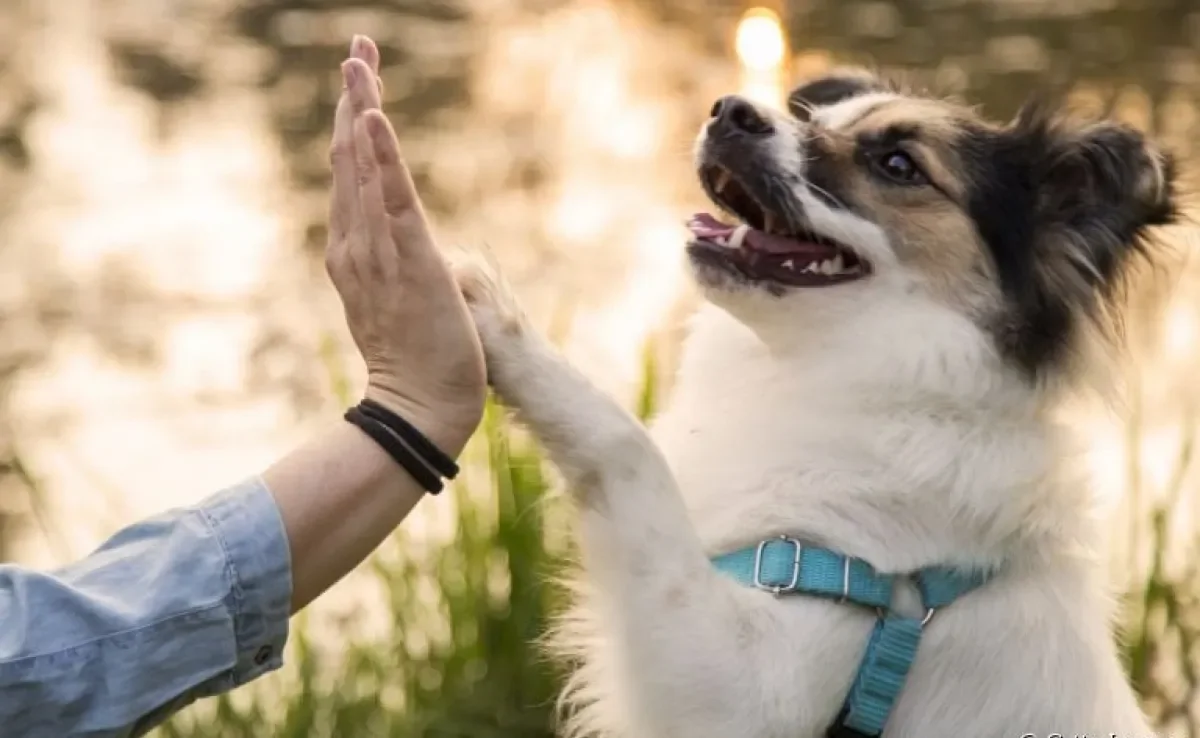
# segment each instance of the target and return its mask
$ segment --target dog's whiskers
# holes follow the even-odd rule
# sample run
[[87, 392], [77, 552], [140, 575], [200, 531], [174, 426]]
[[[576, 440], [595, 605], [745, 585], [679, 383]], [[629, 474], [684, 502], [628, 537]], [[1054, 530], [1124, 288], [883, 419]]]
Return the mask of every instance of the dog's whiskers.
[[810, 181], [805, 181], [804, 185], [815, 192], [818, 193], [826, 198], [840, 209], [847, 209], [846, 205], [839, 198], [835, 196], [826, 189]]

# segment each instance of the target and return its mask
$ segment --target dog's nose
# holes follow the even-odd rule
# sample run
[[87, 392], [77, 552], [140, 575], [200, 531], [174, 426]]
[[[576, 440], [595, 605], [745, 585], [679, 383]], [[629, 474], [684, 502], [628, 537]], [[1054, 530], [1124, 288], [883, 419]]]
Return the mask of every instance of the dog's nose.
[[753, 103], [739, 96], [731, 95], [718, 99], [710, 112], [710, 117], [714, 123], [729, 130], [755, 136], [763, 136], [773, 133], [774, 129], [769, 120], [760, 114]]

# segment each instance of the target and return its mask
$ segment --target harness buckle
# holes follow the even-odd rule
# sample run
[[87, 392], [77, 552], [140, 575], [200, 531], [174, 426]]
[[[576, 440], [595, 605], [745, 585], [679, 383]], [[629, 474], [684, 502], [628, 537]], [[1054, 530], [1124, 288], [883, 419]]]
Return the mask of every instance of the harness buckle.
[[785, 535], [779, 535], [778, 540], [791, 544], [794, 548], [794, 552], [791, 581], [785, 585], [770, 585], [762, 581], [762, 561], [765, 548], [772, 540], [764, 540], [759, 543], [756, 550], [752, 584], [756, 588], [770, 592], [777, 596], [784, 593], [796, 592], [799, 584], [801, 572], [801, 555], [803, 547], [799, 540]]

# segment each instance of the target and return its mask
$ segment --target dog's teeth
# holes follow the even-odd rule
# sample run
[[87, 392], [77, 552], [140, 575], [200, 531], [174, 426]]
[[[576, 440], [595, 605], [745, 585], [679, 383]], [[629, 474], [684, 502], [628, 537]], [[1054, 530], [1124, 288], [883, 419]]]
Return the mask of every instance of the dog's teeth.
[[723, 236], [713, 236], [713, 241], [719, 245], [727, 245], [727, 239]]
[[826, 260], [820, 263], [820, 272], [825, 275], [829, 276], [835, 274], [837, 270], [835, 269], [833, 260]]
[[716, 193], [720, 194], [727, 185], [731, 177], [729, 170], [721, 170], [717, 176], [714, 186]]
[[819, 274], [820, 272], [816, 263], [811, 261], [802, 271], [804, 273]]
[[782, 262], [782, 267], [789, 270], [794, 270], [794, 262], [791, 258]]
[[843, 256], [839, 253], [832, 261], [834, 269], [832, 273], [837, 274], [843, 272], [845, 269]]
[[746, 235], [750, 229], [749, 225], [742, 224], [735, 229], [729, 240], [729, 246], [735, 249], [741, 248]]

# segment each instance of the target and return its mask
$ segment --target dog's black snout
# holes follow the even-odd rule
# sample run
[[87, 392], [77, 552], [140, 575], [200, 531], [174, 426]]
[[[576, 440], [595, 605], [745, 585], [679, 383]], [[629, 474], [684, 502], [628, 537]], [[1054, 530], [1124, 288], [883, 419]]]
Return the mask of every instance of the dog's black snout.
[[725, 127], [729, 130], [757, 136], [767, 135], [774, 132], [774, 128], [768, 119], [761, 115], [752, 102], [741, 97], [731, 95], [718, 99], [710, 112], [710, 116], [716, 124]]

